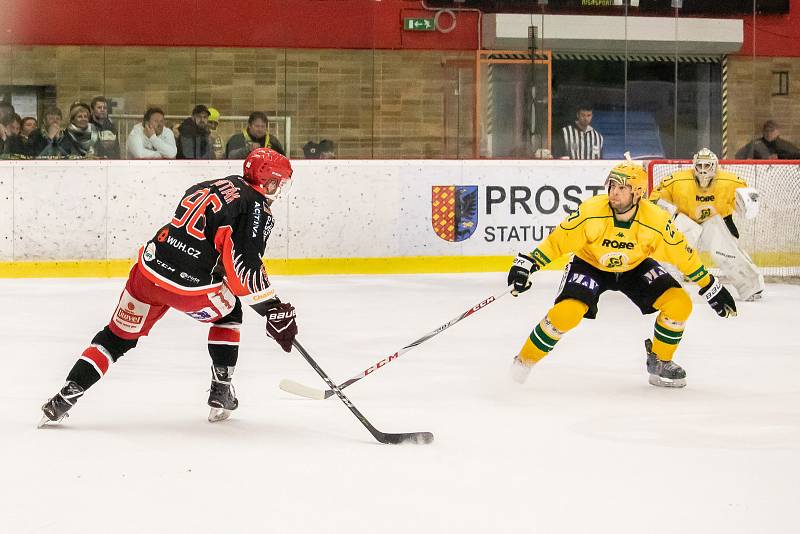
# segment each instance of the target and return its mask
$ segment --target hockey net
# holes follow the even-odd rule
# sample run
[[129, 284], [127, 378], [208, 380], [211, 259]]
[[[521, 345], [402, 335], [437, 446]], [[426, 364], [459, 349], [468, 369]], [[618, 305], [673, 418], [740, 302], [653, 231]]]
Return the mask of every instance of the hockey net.
[[[720, 167], [739, 176], [759, 192], [759, 214], [754, 220], [747, 220], [734, 214], [734, 218], [740, 233], [740, 245], [750, 256], [765, 276], [786, 280], [800, 277], [800, 232], [796, 231], [795, 219], [800, 213], [800, 161], [792, 160], [720, 160]], [[691, 160], [654, 160], [647, 164], [651, 190], [672, 173], [692, 166]]]

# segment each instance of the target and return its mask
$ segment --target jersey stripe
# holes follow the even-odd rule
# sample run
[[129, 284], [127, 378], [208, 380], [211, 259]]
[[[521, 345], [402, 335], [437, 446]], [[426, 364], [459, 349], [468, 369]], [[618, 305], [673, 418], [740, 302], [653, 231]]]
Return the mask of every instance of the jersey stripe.
[[562, 128], [562, 133], [565, 149], [570, 159], [583, 160], [598, 159], [602, 159], [603, 138], [601, 134], [594, 129], [583, 131], [578, 130], [574, 125], [569, 125]]

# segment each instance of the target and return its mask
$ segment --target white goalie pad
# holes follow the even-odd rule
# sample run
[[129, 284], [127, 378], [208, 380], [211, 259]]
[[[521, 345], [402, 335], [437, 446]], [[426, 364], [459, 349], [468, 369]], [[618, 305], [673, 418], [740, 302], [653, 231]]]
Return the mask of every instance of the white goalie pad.
[[677, 229], [683, 233], [688, 243], [695, 248], [699, 248], [698, 246], [701, 235], [703, 231], [703, 227], [694, 221], [686, 215], [682, 213], [678, 213], [675, 217], [673, 221]]
[[735, 209], [738, 215], [750, 220], [757, 216], [759, 209], [759, 201], [758, 203], [759, 194], [757, 190], [749, 187], [745, 188], [744, 187], [735, 189]]
[[730, 233], [721, 217], [717, 215], [702, 223], [702, 233], [696, 247], [700, 250], [708, 252], [712, 257], [715, 264], [722, 272], [734, 287], [742, 300], [752, 300], [765, 289], [763, 276], [747, 254], [739, 247], [737, 241]]
[[[676, 228], [683, 233], [688, 244], [694, 248], [698, 248], [698, 243], [702, 231], [702, 227], [683, 213], [679, 213], [674, 217], [673, 222]], [[661, 261], [662, 265], [672, 277], [679, 281], [684, 280], [684, 276], [677, 267], [669, 263]], [[670, 204], [662, 201], [658, 201], [660, 206], [669, 211], [668, 206], [677, 209]]]

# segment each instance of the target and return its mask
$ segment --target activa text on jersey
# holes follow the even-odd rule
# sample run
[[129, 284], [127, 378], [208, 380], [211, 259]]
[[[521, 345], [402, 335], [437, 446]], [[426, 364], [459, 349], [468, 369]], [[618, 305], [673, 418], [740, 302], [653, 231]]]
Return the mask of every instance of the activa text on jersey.
[[614, 240], [604, 239], [601, 244], [601, 246], [613, 248], [618, 249], [633, 249], [635, 245], [631, 242], [626, 242]]

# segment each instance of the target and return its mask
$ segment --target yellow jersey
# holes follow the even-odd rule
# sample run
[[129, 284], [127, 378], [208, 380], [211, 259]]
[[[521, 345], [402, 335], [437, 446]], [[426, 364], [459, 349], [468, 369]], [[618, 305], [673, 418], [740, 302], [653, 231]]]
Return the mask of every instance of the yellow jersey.
[[573, 253], [578, 257], [602, 271], [622, 273], [632, 270], [648, 257], [673, 264], [692, 281], [704, 286], [710, 281], [708, 273], [697, 252], [687, 244], [682, 233], [676, 229], [666, 211], [644, 199], [639, 202], [633, 218], [628, 222], [617, 221], [609, 205], [607, 195], [598, 195], [585, 201], [546, 238], [531, 254], [534, 259], [541, 267], [566, 254]]
[[724, 218], [732, 214], [735, 208], [735, 189], [742, 187], [747, 187], [747, 183], [731, 172], [719, 170], [707, 188], [701, 188], [694, 177], [692, 168], [675, 172], [664, 179], [650, 195], [650, 201], [655, 202], [663, 200], [675, 206], [679, 212], [684, 214], [697, 223], [702, 223], [715, 215], [719, 215]]

